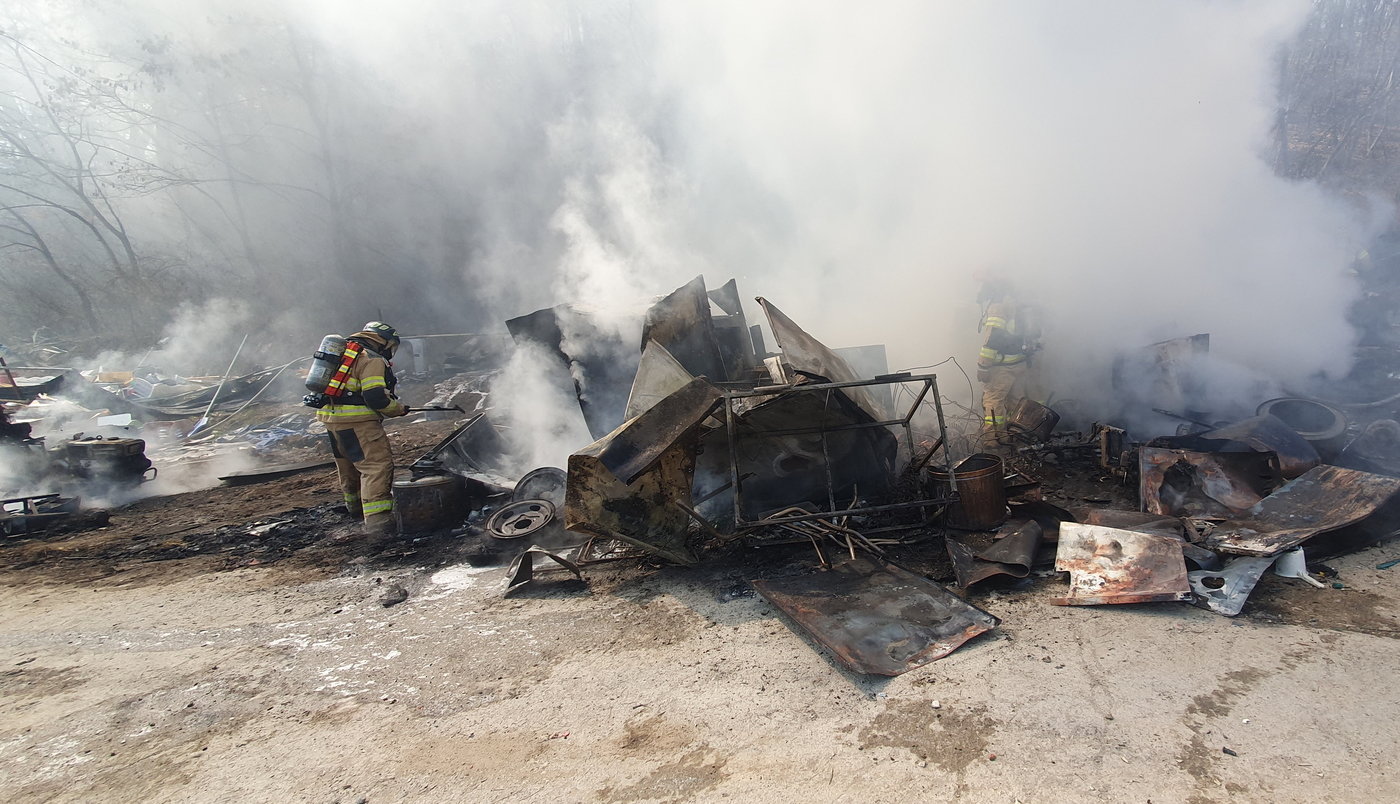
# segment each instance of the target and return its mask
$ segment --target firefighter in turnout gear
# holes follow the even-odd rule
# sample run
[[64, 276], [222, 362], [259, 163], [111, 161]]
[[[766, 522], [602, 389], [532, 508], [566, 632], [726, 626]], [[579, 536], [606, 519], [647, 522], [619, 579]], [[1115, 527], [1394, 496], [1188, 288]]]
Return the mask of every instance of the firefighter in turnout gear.
[[387, 324], [375, 321], [366, 324], [363, 330], [347, 338], [347, 349], [357, 345], [360, 350], [346, 374], [340, 394], [316, 413], [317, 420], [325, 424], [348, 511], [356, 519], [363, 517], [366, 534], [385, 535], [394, 531], [392, 508], [393, 455], [383, 426], [383, 419], [406, 415], [410, 409], [394, 396], [396, 381], [390, 362], [400, 340], [395, 329]]
[[1039, 333], [1028, 310], [1014, 298], [1010, 284], [1004, 280], [992, 279], [984, 282], [979, 298], [984, 310], [979, 329], [985, 336], [978, 360], [978, 378], [983, 388], [983, 405], [982, 440], [985, 449], [997, 451], [1009, 445], [1008, 421], [1018, 402], [1026, 396], [1027, 377], [1033, 355], [1039, 348]]

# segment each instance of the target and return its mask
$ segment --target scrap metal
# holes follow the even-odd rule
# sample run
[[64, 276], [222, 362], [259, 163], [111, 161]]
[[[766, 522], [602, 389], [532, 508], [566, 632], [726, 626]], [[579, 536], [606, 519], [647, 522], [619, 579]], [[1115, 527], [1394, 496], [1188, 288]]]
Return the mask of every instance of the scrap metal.
[[1270, 452], [1229, 452], [1207, 453], [1186, 450], [1143, 447], [1139, 453], [1139, 492], [1144, 511], [1160, 515], [1205, 517], [1230, 516], [1248, 510], [1283, 481], [1278, 456]]
[[699, 559], [687, 541], [695, 460], [695, 448], [702, 422], [720, 405], [724, 393], [704, 379], [698, 377], [645, 412], [629, 420], [608, 435], [570, 456], [565, 507], [566, 529], [604, 538], [618, 538], [679, 563], [691, 564]]
[[1149, 446], [1217, 453], [1230, 453], [1247, 451], [1276, 453], [1283, 478], [1291, 479], [1299, 476], [1321, 463], [1318, 453], [1311, 443], [1280, 419], [1272, 415], [1259, 415], [1222, 427], [1195, 434], [1160, 438], [1150, 442]]
[[799, 629], [829, 650], [840, 664], [854, 672], [893, 677], [948, 655], [969, 640], [1000, 625], [1000, 619], [968, 603], [940, 585], [889, 564], [862, 558], [841, 563], [830, 570], [790, 577], [751, 581], [752, 585], [765, 600], [788, 616]]
[[415, 475], [431, 475], [449, 472], [468, 479], [468, 492], [478, 492], [485, 489], [472, 489], [470, 481], [494, 488], [507, 487], [511, 473], [506, 461], [506, 448], [501, 434], [484, 413], [473, 416], [462, 423], [436, 445], [410, 465], [410, 471]]
[[1057, 605], [1090, 605], [1191, 600], [1191, 592], [1180, 541], [1164, 536], [1086, 524], [1062, 523], [1055, 564], [1056, 570], [1070, 572], [1070, 588], [1067, 596], [1051, 601]]
[[1323, 464], [1287, 483], [1241, 515], [1219, 524], [1207, 541], [1207, 545], [1221, 552], [1243, 555], [1272, 556], [1298, 545], [1318, 534], [1336, 530], [1366, 519], [1400, 490], [1400, 479]]
[[506, 327], [517, 344], [533, 344], [555, 358], [570, 378], [588, 430], [595, 439], [601, 437], [623, 423], [626, 403], [626, 390], [635, 374], [639, 357], [636, 345], [624, 341], [617, 328], [600, 324], [590, 312], [568, 305], [559, 305], [507, 320]]
[[516, 556], [508, 568], [506, 575], [507, 581], [503, 596], [508, 596], [534, 580], [535, 567], [534, 556], [542, 556], [553, 561], [573, 574], [578, 581], [582, 582], [584, 578], [581, 570], [576, 563], [554, 552], [538, 546], [532, 546]]
[[697, 277], [658, 301], [647, 311], [642, 333], [642, 343], [654, 342], [661, 345], [693, 376], [704, 376], [714, 381], [726, 381], [743, 369], [737, 365], [732, 373], [723, 361], [710, 309], [711, 297], [707, 293], [703, 276]]
[[1276, 556], [1262, 557], [1237, 557], [1215, 570], [1196, 570], [1188, 573], [1188, 579], [1195, 597], [1193, 601], [1196, 605], [1232, 617], [1240, 613], [1248, 597], [1264, 573], [1275, 562]]
[[0, 533], [9, 536], [23, 535], [46, 530], [68, 519], [78, 512], [81, 506], [80, 498], [62, 496], [56, 493], [16, 497], [0, 500]]
[[[953, 501], [948, 495], [901, 502], [838, 506], [836, 499], [845, 500], [856, 488], [867, 501], [887, 495], [897, 474], [899, 442], [889, 429], [903, 429], [906, 454], [914, 454], [911, 421], [926, 398], [938, 399], [935, 375], [903, 375], [893, 378], [766, 387], [745, 391], [724, 391], [726, 429], [722, 435], [727, 444], [713, 444], [727, 450], [735, 530], [775, 522], [765, 517], [768, 511], [803, 501], [827, 507], [815, 511], [781, 518], [788, 522], [893, 511], [924, 510]], [[894, 383], [919, 383], [911, 405], [898, 419], [874, 419], [853, 401], [868, 386]], [[941, 420], [941, 406], [939, 412], [941, 436], [935, 447], [948, 456], [946, 432]]]
[[946, 548], [953, 565], [959, 587], [965, 589], [985, 579], [999, 575], [1006, 575], [1016, 578], [1026, 578], [1035, 562], [1037, 550], [1043, 538], [1042, 528], [1036, 521], [1029, 519], [1011, 520], [1004, 526], [1005, 534], [980, 551], [975, 549], [960, 539], [949, 536], [946, 540]]
[[511, 502], [494, 512], [485, 523], [485, 529], [495, 539], [512, 540], [536, 534], [555, 519], [555, 506], [547, 500], [539, 499], [527, 499]]

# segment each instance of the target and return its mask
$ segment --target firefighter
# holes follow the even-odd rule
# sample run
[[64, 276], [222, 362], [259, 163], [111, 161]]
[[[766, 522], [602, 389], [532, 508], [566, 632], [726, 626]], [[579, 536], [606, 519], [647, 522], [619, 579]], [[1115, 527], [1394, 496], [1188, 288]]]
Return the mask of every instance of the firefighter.
[[354, 519], [363, 518], [365, 533], [372, 536], [390, 534], [394, 531], [392, 508], [393, 455], [383, 426], [383, 419], [406, 415], [410, 409], [394, 396], [396, 381], [390, 362], [400, 340], [394, 328], [382, 322], [373, 321], [346, 340], [361, 345], [362, 350], [349, 370], [343, 393], [330, 404], [318, 410], [316, 418], [326, 426], [347, 510]]
[[983, 388], [983, 406], [982, 439], [985, 448], [995, 451], [1008, 446], [1008, 421], [1018, 402], [1026, 396], [1027, 377], [1033, 353], [1039, 349], [1038, 333], [1027, 308], [1015, 299], [1009, 282], [995, 278], [984, 281], [979, 297], [984, 310], [978, 330], [985, 336], [978, 360], [978, 378]]

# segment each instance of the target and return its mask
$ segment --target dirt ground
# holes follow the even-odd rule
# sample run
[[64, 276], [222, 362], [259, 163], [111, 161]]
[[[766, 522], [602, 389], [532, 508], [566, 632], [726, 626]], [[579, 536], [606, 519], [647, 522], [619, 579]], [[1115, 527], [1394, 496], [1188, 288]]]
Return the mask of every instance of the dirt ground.
[[[10, 801], [607, 801], [1302, 801], [1400, 800], [1396, 755], [1400, 699], [1391, 693], [1400, 631], [1400, 569], [1375, 566], [1400, 554], [1398, 542], [1330, 561], [1345, 588], [1314, 589], [1299, 581], [1268, 577], [1235, 620], [1182, 604], [1063, 608], [1047, 604], [1064, 586], [1054, 575], [974, 590], [970, 598], [1004, 623], [938, 662], [893, 679], [851, 675], [791, 629], [746, 583], [807, 556], [790, 548], [740, 549], [693, 569], [624, 562], [589, 568], [585, 585], [561, 574], [505, 600], [501, 567], [480, 565], [478, 536], [446, 536], [374, 547], [363, 543], [332, 509], [337, 496], [329, 469], [264, 483], [145, 500], [113, 511], [109, 528], [0, 546], [0, 783]], [[394, 437], [404, 464], [440, 437], [442, 422], [397, 428]], [[404, 603], [382, 605], [397, 584], [408, 594]], [[248, 529], [281, 521], [258, 537]]]

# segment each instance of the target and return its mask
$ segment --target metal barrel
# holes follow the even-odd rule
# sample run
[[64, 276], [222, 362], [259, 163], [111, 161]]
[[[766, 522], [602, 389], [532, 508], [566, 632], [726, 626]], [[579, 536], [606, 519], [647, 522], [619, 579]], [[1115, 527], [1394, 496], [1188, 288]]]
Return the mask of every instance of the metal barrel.
[[464, 486], [462, 479], [454, 474], [428, 476], [410, 480], [395, 481], [392, 488], [395, 514], [398, 521], [400, 533], [410, 533], [432, 531], [457, 524], [466, 513]]
[[940, 495], [952, 492], [951, 478], [955, 478], [958, 500], [948, 506], [946, 520], [947, 526], [970, 530], [988, 530], [996, 528], [1007, 518], [1007, 508], [1004, 481], [1004, 462], [999, 456], [979, 452], [967, 458], [956, 466], [950, 476], [949, 472], [933, 469], [929, 470], [936, 492]]

